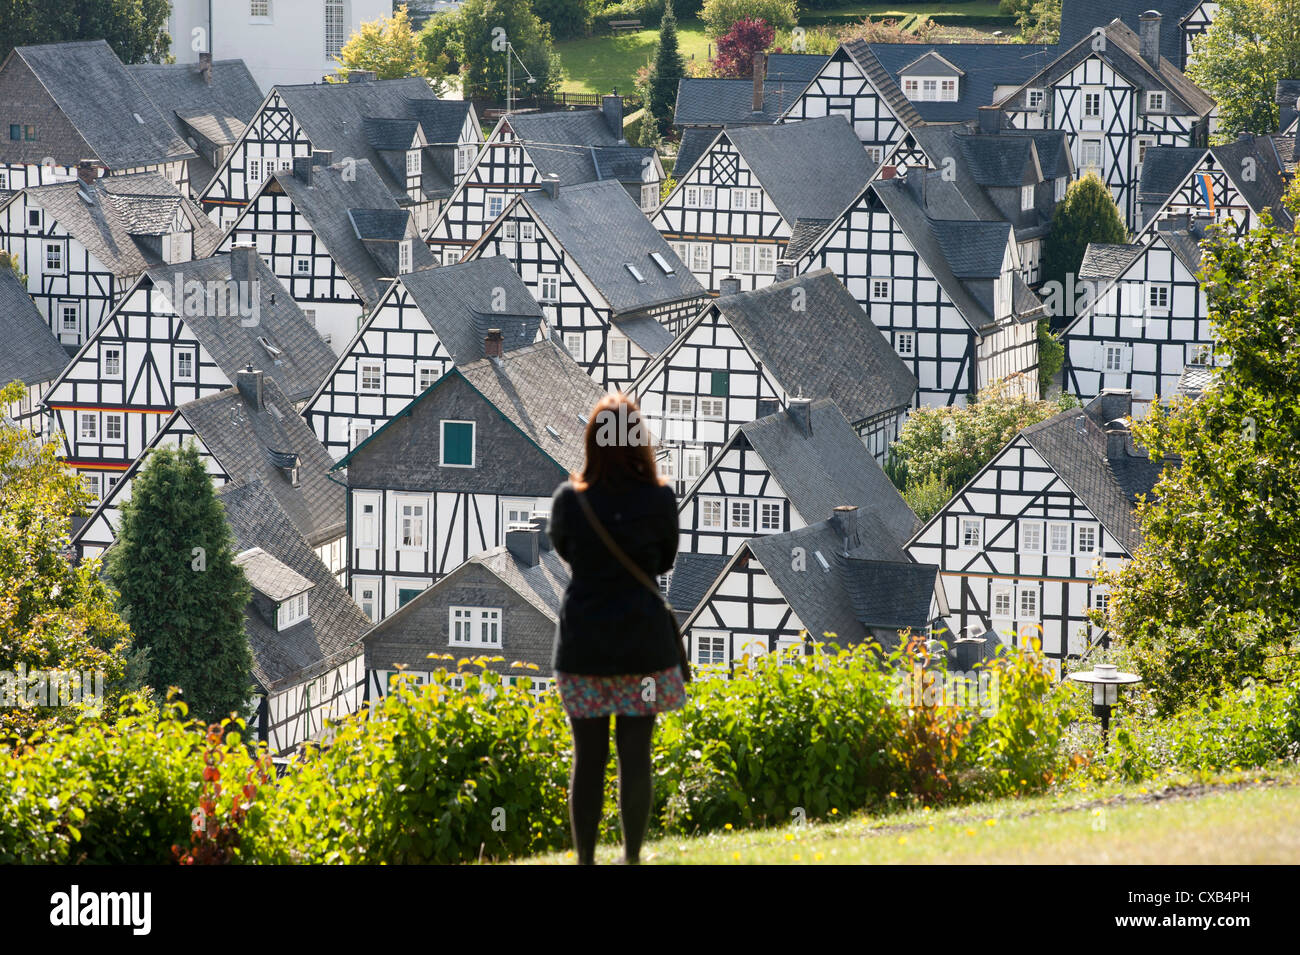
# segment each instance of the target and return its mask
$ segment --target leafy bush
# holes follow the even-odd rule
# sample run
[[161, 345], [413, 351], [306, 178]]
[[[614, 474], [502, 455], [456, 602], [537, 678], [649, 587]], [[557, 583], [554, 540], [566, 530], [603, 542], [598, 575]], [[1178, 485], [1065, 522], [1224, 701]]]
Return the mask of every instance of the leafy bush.
[[707, 35], [715, 41], [729, 32], [736, 23], [743, 20], [762, 20], [774, 29], [791, 30], [798, 21], [798, 9], [795, 0], [706, 0], [699, 18], [704, 22]]

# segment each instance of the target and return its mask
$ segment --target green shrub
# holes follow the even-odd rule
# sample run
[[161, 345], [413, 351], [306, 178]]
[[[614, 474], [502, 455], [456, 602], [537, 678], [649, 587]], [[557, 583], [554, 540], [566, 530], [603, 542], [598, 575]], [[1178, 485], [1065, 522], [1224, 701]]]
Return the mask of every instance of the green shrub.
[[736, 22], [743, 19], [761, 19], [776, 30], [791, 30], [798, 21], [798, 8], [795, 0], [705, 0], [700, 16], [705, 25], [705, 31], [714, 41], [728, 33]]

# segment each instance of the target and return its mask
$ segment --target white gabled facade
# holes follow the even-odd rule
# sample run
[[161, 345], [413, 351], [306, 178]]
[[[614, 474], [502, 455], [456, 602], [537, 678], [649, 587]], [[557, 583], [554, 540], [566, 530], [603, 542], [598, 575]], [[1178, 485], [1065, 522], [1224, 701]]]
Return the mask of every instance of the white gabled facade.
[[[878, 163], [904, 135], [908, 127], [882, 95], [856, 59], [842, 45], [829, 59], [811, 83], [783, 114], [780, 122], [794, 122], [832, 115], [843, 115], [849, 120], [871, 159]], [[859, 42], [853, 46], [863, 56], [874, 58], [865, 44]]]
[[701, 476], [682, 497], [679, 506], [679, 551], [683, 553], [730, 555], [745, 541], [756, 536], [785, 532], [803, 527], [805, 523], [757, 450], [739, 432], [710, 463]]
[[203, 208], [222, 229], [229, 229], [238, 215], [276, 171], [293, 169], [293, 158], [311, 156], [312, 144], [306, 132], [295, 118], [279, 92], [272, 89], [257, 112], [249, 121], [242, 136], [231, 149], [200, 198]]

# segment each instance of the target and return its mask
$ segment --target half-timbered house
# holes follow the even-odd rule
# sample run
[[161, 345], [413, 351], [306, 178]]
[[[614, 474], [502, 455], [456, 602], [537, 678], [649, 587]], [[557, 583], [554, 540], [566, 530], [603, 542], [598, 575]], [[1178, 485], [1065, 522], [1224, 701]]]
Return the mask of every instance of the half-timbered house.
[[530, 290], [505, 258], [488, 257], [452, 266], [406, 273], [393, 282], [305, 407], [303, 414], [335, 460], [341, 459], [428, 388], [453, 366], [484, 359], [490, 331], [499, 331], [501, 348], [506, 353], [546, 338], [543, 315]]
[[303, 540], [277, 498], [258, 482], [244, 485], [228, 485], [217, 492], [238, 548], [235, 560], [251, 584], [252, 596], [245, 613], [245, 629], [252, 652], [255, 691], [248, 731], [251, 738], [265, 743], [270, 754], [287, 754], [302, 742], [320, 738], [328, 720], [337, 720], [360, 709], [364, 692], [364, 660], [360, 641], [370, 622]]
[[190, 196], [200, 195], [260, 107], [265, 97], [242, 59], [213, 60], [210, 53], [202, 53], [197, 64], [136, 64], [127, 66], [127, 70], [178, 135], [198, 155], [187, 161], [187, 178]]
[[[538, 697], [554, 687], [553, 650], [561, 600], [569, 579], [569, 569], [553, 550], [542, 519], [534, 526], [507, 530], [504, 545], [477, 554], [372, 627], [364, 637], [367, 699], [373, 701], [385, 695], [400, 674], [420, 685], [429, 681], [437, 668], [457, 673], [457, 662], [467, 656], [487, 656], [486, 667], [501, 674], [504, 685], [521, 683]], [[450, 677], [453, 686], [463, 685], [463, 675]]]
[[1183, 40], [1183, 57], [1182, 68], [1186, 69], [1193, 57], [1195, 45], [1201, 36], [1206, 33], [1212, 24], [1220, 4], [1214, 0], [1198, 0], [1180, 20], [1181, 32]]
[[650, 363], [631, 389], [660, 443], [660, 472], [683, 490], [703, 475], [706, 466], [742, 425], [773, 413], [800, 397], [833, 399], [873, 456], [882, 461], [915, 397], [916, 379], [829, 270], [821, 270], [749, 292], [724, 294], [704, 308], [663, 353]]
[[496, 342], [487, 358], [455, 366], [334, 466], [347, 472], [349, 533], [348, 580], [356, 602], [373, 607], [375, 620], [384, 618], [471, 557], [503, 543], [509, 526], [530, 521], [534, 512], [547, 512], [554, 489], [582, 466], [586, 419], [605, 392], [555, 343], [549, 340], [503, 353]]
[[794, 265], [796, 273], [828, 268], [841, 281], [919, 383], [916, 403], [927, 406], [964, 405], [970, 396], [997, 379], [1012, 380], [1014, 389], [1037, 396], [1037, 321], [1046, 317], [1046, 309], [1025, 282], [1014, 228], [985, 196], [944, 174], [943, 170], [909, 169], [906, 176], [874, 180]]
[[684, 633], [691, 661], [708, 672], [729, 673], [747, 656], [808, 652], [810, 642], [819, 641], [843, 647], [870, 640], [890, 649], [899, 644], [901, 631], [926, 634], [947, 615], [935, 565], [910, 562], [902, 549], [871, 515], [861, 515], [855, 505], [836, 506], [826, 519], [786, 533], [752, 538], [738, 547], [686, 620]]
[[1094, 582], [1097, 565], [1116, 568], [1136, 552], [1141, 536], [1135, 513], [1137, 499], [1151, 492], [1163, 467], [1134, 446], [1128, 424], [1132, 396], [1121, 392], [1104, 392], [1083, 408], [1069, 409], [1021, 431], [922, 528], [906, 548], [913, 560], [940, 565], [953, 632], [995, 631], [1007, 645], [1024, 646], [1032, 639], [1041, 639], [1044, 654], [1058, 670], [1062, 659], [1079, 656], [1101, 637], [1101, 629], [1089, 622], [1088, 610], [1105, 610], [1108, 591]]
[[1139, 225], [1137, 185], [1145, 149], [1155, 146], [1205, 146], [1214, 101], [1180, 71], [1175, 61], [1161, 54], [1161, 16], [1142, 14], [1139, 36], [1117, 19], [1078, 40], [1049, 65], [997, 101], [1015, 128], [1048, 128], [1066, 131], [1076, 169], [1082, 174], [1095, 171], [1109, 187], [1130, 229]]
[[558, 336], [575, 361], [603, 386], [626, 388], [673, 339], [669, 328], [678, 328], [697, 315], [708, 297], [704, 289], [618, 182], [598, 181], [568, 187], [549, 179], [540, 190], [518, 194], [468, 253], [466, 259], [496, 255], [509, 261], [540, 303], [549, 335]]
[[706, 77], [683, 77], [678, 84], [673, 124], [680, 130], [681, 137], [674, 165], [679, 177], [691, 168], [716, 137], [717, 133], [726, 127], [776, 123], [824, 66], [828, 58], [823, 55], [787, 53], [758, 53], [753, 54], [753, 79]]
[[1087, 401], [1108, 390], [1131, 392], [1134, 417], [1144, 417], [1154, 399], [1173, 397], [1186, 367], [1211, 367], [1214, 362], [1214, 344], [1206, 295], [1198, 280], [1204, 229], [1184, 215], [1157, 219], [1132, 245], [1090, 247], [1081, 271], [1091, 285], [1086, 305], [1060, 335], [1065, 351], [1063, 378], [1065, 390]]
[[861, 192], [875, 168], [845, 120], [837, 115], [798, 123], [736, 127], [722, 130], [696, 165], [683, 175], [651, 220], [704, 287], [717, 292], [724, 277], [738, 278], [742, 289], [761, 288], [776, 280], [777, 262], [787, 255], [787, 247], [819, 233]]
[[1189, 38], [1204, 30], [1212, 20], [1213, 12], [1197, 12], [1200, 6], [1214, 7], [1218, 4], [1201, 0], [1108, 0], [1104, 4], [1091, 0], [1062, 0], [1060, 19], [1059, 46], [1062, 52], [1118, 17], [1131, 31], [1139, 32], [1141, 14], [1153, 9], [1161, 13], [1163, 20], [1172, 27], [1163, 31], [1160, 40], [1160, 54], [1181, 69], [1185, 69], [1186, 57], [1190, 52]]
[[148, 269], [119, 305], [89, 337], [44, 398], [55, 429], [61, 432], [64, 461], [84, 477], [90, 491], [98, 498], [112, 487], [181, 404], [234, 385], [237, 373], [251, 365], [276, 381], [296, 408], [314, 392], [333, 364], [334, 356], [275, 277], [251, 248], [240, 248], [232, 254]]
[[1230, 222], [1238, 236], [1260, 226], [1260, 216], [1266, 209], [1275, 222], [1289, 230], [1294, 220], [1282, 202], [1289, 179], [1288, 158], [1294, 142], [1287, 137], [1258, 136], [1243, 132], [1235, 142], [1209, 147], [1153, 147], [1145, 152], [1137, 196], [1143, 227], [1162, 215], [1191, 215], [1206, 224]]
[[365, 317], [376, 306], [396, 275], [435, 264], [409, 210], [398, 205], [368, 159], [325, 165], [327, 157], [319, 150], [310, 157], [295, 158], [292, 169], [275, 172], [240, 213], [218, 249], [227, 252], [236, 245], [253, 244], [323, 338], [339, 353], [348, 346]]
[[0, 65], [0, 117], [5, 128], [0, 130], [0, 193], [75, 179], [82, 162], [97, 176], [153, 171], [163, 176], [184, 193], [187, 189], [187, 163], [198, 155], [176, 133], [104, 39], [13, 48]]
[[122, 505], [129, 500], [134, 479], [156, 448], [177, 448], [193, 442], [215, 486], [260, 484], [275, 497], [302, 537], [327, 567], [341, 579], [345, 569], [345, 529], [344, 488], [327, 474], [334, 463], [275, 380], [260, 370], [236, 371], [236, 386], [212, 393], [180, 406], [72, 536], [72, 546], [81, 557], [100, 556], [116, 540]]
[[293, 169], [293, 159], [324, 151], [341, 162], [368, 160], [387, 186], [393, 200], [413, 213], [421, 230], [426, 229], [460, 177], [465, 163], [477, 151], [482, 138], [476, 114], [470, 102], [438, 100], [425, 80], [419, 78], [374, 80], [357, 71], [344, 83], [273, 87], [201, 196], [205, 212], [227, 227], [275, 171]]
[[543, 113], [516, 113], [503, 116], [466, 171], [426, 238], [435, 257], [444, 265], [457, 263], [518, 192], [538, 188], [545, 179], [553, 178], [568, 186], [594, 181], [613, 180], [619, 182], [647, 213], [658, 205], [663, 168], [654, 148], [629, 146], [624, 136], [622, 99], [615, 94], [602, 97], [602, 108]]
[[19, 400], [0, 405], [0, 414], [38, 436], [45, 435], [45, 417], [42, 400], [52, 382], [59, 377], [69, 360], [69, 355], [50, 331], [47, 324], [27, 293], [20, 279], [11, 269], [0, 266], [0, 388], [19, 381], [25, 388]]
[[784, 114], [781, 121], [786, 123], [839, 114], [847, 118], [873, 161], [880, 162], [908, 131], [926, 123], [969, 122], [976, 118], [978, 108], [992, 103], [1000, 90], [1013, 88], [1050, 61], [1052, 47], [1024, 45], [1009, 48], [994, 44], [870, 44], [860, 39], [842, 44]]
[[23, 189], [0, 203], [0, 246], [12, 252], [27, 277], [27, 289], [50, 328], [63, 344], [74, 347], [84, 342], [122, 300], [146, 268], [211, 256], [222, 236], [193, 201], [182, 195], [173, 183], [156, 173], [94, 178], [88, 173], [86, 179]]

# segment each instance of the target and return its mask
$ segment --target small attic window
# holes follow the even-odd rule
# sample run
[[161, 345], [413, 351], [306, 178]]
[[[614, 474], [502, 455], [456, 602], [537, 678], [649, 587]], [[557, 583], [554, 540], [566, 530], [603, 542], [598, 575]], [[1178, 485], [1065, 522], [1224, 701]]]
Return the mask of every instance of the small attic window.
[[660, 253], [656, 252], [651, 252], [650, 256], [657, 266], [666, 274], [674, 274], [674, 269]]
[[815, 556], [822, 567], [824, 571], [830, 571], [830, 566], [820, 551], [815, 551]]
[[308, 594], [304, 592], [293, 596], [278, 604], [276, 609], [277, 631], [282, 631], [304, 620], [309, 616], [308, 609]]
[[133, 113], [134, 118], [139, 125], [144, 125], [144, 121], [139, 113]]
[[640, 271], [635, 266], [630, 263], [626, 263], [625, 266], [638, 283], [644, 284], [646, 280]]
[[270, 342], [266, 336], [259, 336], [258, 341], [273, 358], [279, 358], [282, 354], [282, 350]]

